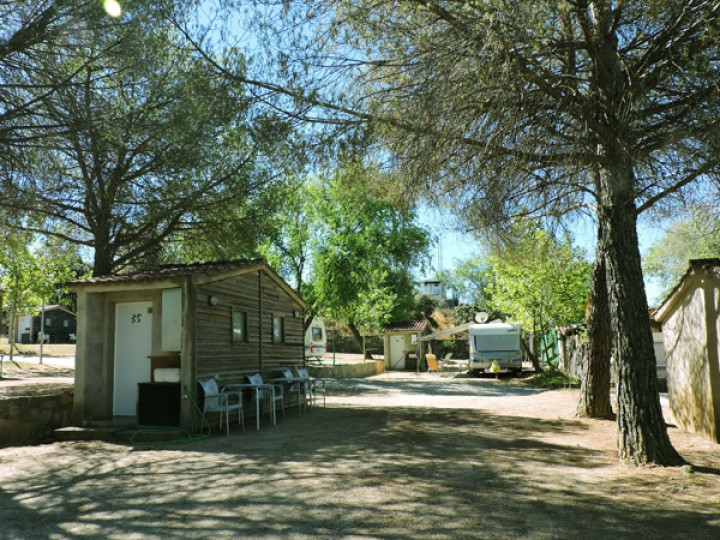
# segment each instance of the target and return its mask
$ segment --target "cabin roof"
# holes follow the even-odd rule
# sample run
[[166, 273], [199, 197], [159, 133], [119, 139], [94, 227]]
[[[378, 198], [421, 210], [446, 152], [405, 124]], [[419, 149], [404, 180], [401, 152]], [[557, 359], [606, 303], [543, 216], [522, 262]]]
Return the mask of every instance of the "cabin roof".
[[211, 276], [217, 275], [266, 264], [263, 258], [257, 259], [246, 259], [231, 261], [162, 265], [158, 267], [125, 274], [113, 274], [82, 279], [69, 282], [73, 286], [103, 283], [121, 283], [147, 281], [170, 278], [204, 275]]
[[384, 333], [423, 333], [426, 329], [429, 323], [425, 320], [419, 320], [417, 321], [413, 321], [406, 323], [399, 324], [387, 326], [384, 329]]
[[103, 286], [140, 285], [169, 280], [176, 280], [182, 278], [192, 278], [208, 282], [243, 274], [262, 269], [286, 292], [304, 308], [305, 302], [293, 288], [267, 264], [264, 258], [256, 258], [254, 259], [246, 259], [186, 264], [172, 264], [125, 274], [115, 274], [88, 278], [69, 282], [72, 289], [103, 288]]
[[683, 276], [658, 307], [651, 311], [651, 315], [657, 322], [662, 322], [669, 317], [675, 305], [689, 288], [689, 284], [693, 276], [704, 274], [711, 274], [720, 279], [720, 258], [707, 258], [705, 259], [696, 259], [690, 260], [688, 269]]
[[38, 309], [38, 312], [44, 312], [42, 311], [48, 312], [59, 311], [64, 312], [70, 315], [75, 316], [75, 313], [68, 309], [63, 306], [56, 304], [52, 304], [50, 305], [46, 305], [43, 310], [42, 308]]

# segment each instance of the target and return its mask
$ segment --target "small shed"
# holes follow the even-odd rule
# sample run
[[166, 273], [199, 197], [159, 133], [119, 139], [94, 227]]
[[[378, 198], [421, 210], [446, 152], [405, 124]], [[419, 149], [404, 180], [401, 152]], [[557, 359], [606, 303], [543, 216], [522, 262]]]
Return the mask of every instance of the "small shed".
[[689, 268], [681, 280], [655, 312], [655, 320], [661, 324], [666, 355], [667, 382], [670, 408], [677, 424], [681, 429], [700, 434], [713, 441], [720, 443], [720, 258], [691, 260]]
[[[70, 283], [71, 289], [77, 293], [78, 317], [74, 409], [75, 422], [81, 424], [100, 420], [125, 422], [135, 416], [140, 424], [171, 425], [192, 429], [197, 413], [193, 401], [198, 399], [198, 380], [215, 376], [223, 384], [247, 382], [244, 376], [258, 372], [267, 377], [277, 374], [280, 367], [302, 365], [304, 350], [303, 336], [304, 300], [262, 259], [170, 266], [132, 274], [96, 277]], [[142, 420], [149, 415], [153, 420], [148, 423]]]
[[384, 340], [384, 361], [386, 370], [410, 370], [415, 371], [419, 370], [419, 360], [424, 359], [425, 349], [425, 344], [419, 341], [420, 337], [430, 333], [429, 325], [426, 320], [422, 320], [385, 327], [383, 332]]

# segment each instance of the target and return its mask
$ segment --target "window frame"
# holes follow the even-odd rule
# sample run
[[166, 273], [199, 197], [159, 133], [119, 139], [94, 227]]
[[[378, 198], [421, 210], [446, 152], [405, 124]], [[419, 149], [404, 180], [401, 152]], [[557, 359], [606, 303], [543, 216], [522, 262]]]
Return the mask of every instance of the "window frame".
[[[248, 312], [242, 308], [233, 306], [231, 309], [231, 341], [233, 344], [238, 343], [246, 343], [249, 341], [248, 330]], [[240, 316], [240, 321], [237, 320]], [[236, 324], [239, 322], [240, 325]]]
[[[271, 339], [273, 344], [280, 344], [285, 343], [285, 317], [282, 315], [273, 313], [271, 316]], [[279, 321], [279, 336], [276, 336], [276, 321]]]

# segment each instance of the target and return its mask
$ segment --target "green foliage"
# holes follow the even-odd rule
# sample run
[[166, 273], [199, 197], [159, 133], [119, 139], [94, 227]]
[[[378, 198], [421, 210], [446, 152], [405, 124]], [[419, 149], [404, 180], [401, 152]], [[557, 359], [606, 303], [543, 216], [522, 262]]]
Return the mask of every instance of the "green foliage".
[[9, 314], [35, 313], [43, 301], [47, 304], [56, 302], [67, 304], [64, 294], [66, 289], [65, 282], [75, 276], [73, 266], [77, 259], [77, 255], [72, 248], [55, 240], [48, 243], [36, 242], [32, 245], [27, 244], [31, 236], [13, 234], [3, 237], [0, 247], [0, 287], [4, 292], [3, 301]]
[[697, 205], [692, 208], [688, 219], [674, 222], [658, 241], [650, 247], [644, 259], [644, 268], [648, 275], [657, 278], [666, 294], [674, 287], [687, 270], [689, 259], [720, 257], [720, 212], [717, 205]]
[[457, 298], [464, 303], [473, 303], [481, 306], [488, 303], [488, 287], [493, 277], [492, 271], [486, 257], [479, 256], [474, 258], [468, 259], [460, 262], [452, 272], [445, 272], [441, 279], [446, 283], [448, 288], [453, 290]]
[[[10, 209], [18, 209], [31, 219], [8, 220], [6, 224], [52, 235], [62, 223], [66, 240], [92, 249], [94, 274], [100, 275], [172, 260], [193, 260], [251, 254], [255, 249], [265, 216], [272, 214], [280, 201], [271, 195], [288, 166], [298, 162], [289, 142], [294, 131], [289, 121], [256, 104], [241, 81], [220, 77], [214, 67], [194, 56], [176, 25], [165, 17], [168, 3], [138, 1], [125, 3], [125, 14], [121, 20], [79, 26], [71, 38], [71, 54], [65, 49], [44, 50], [44, 69], [37, 77], [42, 86], [28, 88], [38, 113], [28, 123], [28, 132], [39, 121], [56, 127], [45, 134], [43, 144], [32, 148], [31, 158], [6, 178], [0, 203]], [[179, 1], [177, 14], [189, 4]]]
[[430, 320], [433, 314], [439, 305], [437, 298], [431, 295], [425, 294], [418, 294], [415, 299], [415, 310], [412, 318], [415, 320], [421, 320], [423, 319]]
[[522, 383], [535, 387], [552, 389], [563, 388], [570, 386], [578, 387], [580, 383], [578, 379], [564, 372], [556, 370], [549, 370], [536, 374], [528, 379], [522, 379]]
[[472, 304], [459, 304], [453, 311], [453, 321], [455, 325], [465, 324], [466, 323], [473, 322], [475, 313], [482, 311], [480, 306]]
[[475, 322], [475, 316], [477, 313], [484, 312], [488, 314], [488, 320], [503, 319], [507, 315], [495, 309], [489, 299], [489, 291], [487, 294], [488, 301], [485, 305], [475, 304], [459, 304], [453, 311], [453, 321], [455, 325]]
[[318, 214], [318, 235], [313, 254], [313, 275], [310, 288], [319, 313], [350, 321], [358, 326], [380, 330], [386, 323], [410, 319], [415, 306], [413, 280], [409, 271], [422, 260], [428, 247], [427, 233], [414, 223], [415, 217], [411, 212], [398, 210], [394, 205], [373, 195], [366, 186], [380, 183], [381, 174], [355, 164], [348, 167], [318, 186], [314, 207]]
[[552, 326], [576, 323], [584, 320], [591, 276], [591, 265], [581, 257], [569, 238], [557, 239], [542, 229], [528, 224], [517, 224], [512, 229], [512, 243], [489, 257], [494, 277], [488, 288], [491, 295], [490, 306], [508, 315], [527, 330], [538, 331], [542, 335]]
[[328, 178], [320, 178], [306, 186], [306, 192], [298, 191], [294, 202], [288, 202], [289, 213], [278, 222], [288, 226], [279, 228], [265, 252], [276, 257], [281, 269], [291, 272], [309, 305], [309, 312], [351, 322], [360, 328], [379, 329], [389, 322], [410, 320], [415, 308], [412, 268], [422, 260], [428, 247], [427, 233], [415, 223], [413, 212], [400, 210], [392, 203], [376, 196], [368, 186], [380, 184], [381, 173], [354, 163]]

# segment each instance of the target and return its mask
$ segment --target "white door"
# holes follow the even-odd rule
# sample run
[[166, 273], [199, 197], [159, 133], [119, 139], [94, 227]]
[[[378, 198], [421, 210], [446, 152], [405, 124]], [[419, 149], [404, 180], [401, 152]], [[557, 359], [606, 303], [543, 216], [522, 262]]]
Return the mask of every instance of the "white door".
[[405, 340], [404, 336], [390, 336], [390, 369], [392, 370], [396, 369], [403, 370], [406, 368], [405, 361]]
[[114, 416], [136, 416], [137, 410], [138, 382], [150, 382], [150, 360], [152, 341], [152, 302], [132, 302], [116, 304], [114, 367]]

